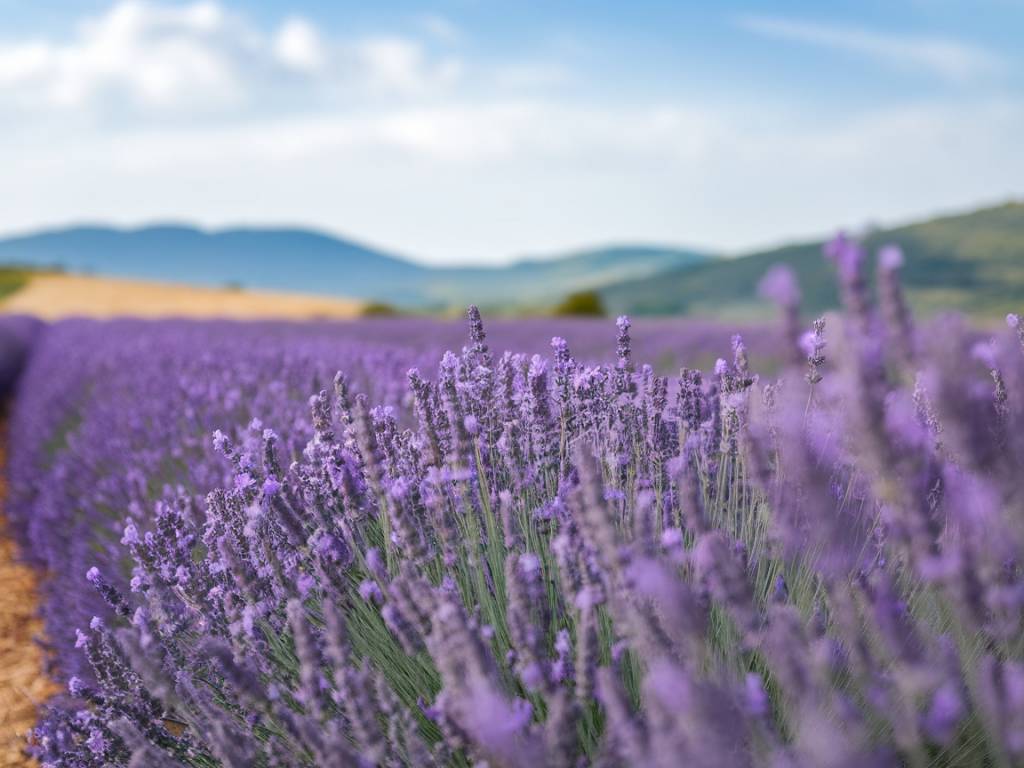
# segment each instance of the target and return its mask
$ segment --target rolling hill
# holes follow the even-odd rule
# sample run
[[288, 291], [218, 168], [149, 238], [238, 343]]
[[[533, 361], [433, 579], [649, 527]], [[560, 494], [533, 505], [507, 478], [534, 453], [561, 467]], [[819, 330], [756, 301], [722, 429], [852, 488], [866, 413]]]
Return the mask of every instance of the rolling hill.
[[[926, 313], [941, 309], [955, 309], [981, 317], [993, 317], [1024, 308], [1024, 203], [1013, 202], [994, 207], [871, 232], [863, 240], [872, 255], [868, 268], [873, 271], [873, 254], [878, 247], [891, 242], [902, 246], [906, 259], [901, 276], [914, 309]], [[731, 258], [708, 260], [689, 269], [663, 273], [654, 278], [632, 279], [601, 289], [602, 298], [611, 311], [639, 314], [702, 314], [731, 319], [750, 319], [771, 312], [767, 304], [756, 297], [757, 284], [769, 267], [785, 262], [798, 274], [807, 313], [819, 313], [838, 305], [833, 268], [822, 256], [822, 241], [812, 241]]]
[[103, 227], [70, 227], [0, 240], [0, 264], [45, 268], [56, 267], [70, 272], [215, 287], [232, 286], [254, 289], [333, 296], [390, 303], [405, 307], [440, 309], [463, 306], [473, 302], [489, 307], [544, 306], [575, 290], [597, 288], [624, 280], [644, 278], [669, 270], [678, 270], [707, 260], [707, 255], [686, 249], [627, 246], [583, 251], [564, 256], [524, 260], [502, 267], [430, 267], [343, 239], [304, 229], [233, 229], [207, 231], [187, 226], [164, 225], [130, 229]]
[[106, 227], [75, 227], [53, 230], [0, 240], [0, 263], [36, 267], [56, 267], [70, 272], [217, 287], [229, 285], [291, 292], [371, 298], [387, 293], [387, 300], [408, 301], [414, 297], [403, 293], [406, 286], [414, 285], [422, 270], [416, 265], [358, 244], [301, 229], [236, 229], [208, 232], [191, 227], [166, 225], [124, 230]]
[[[208, 231], [186, 226], [153, 226], [140, 228], [78, 227], [51, 230], [0, 240], [0, 264], [38, 268], [58, 267], [70, 272], [221, 288], [226, 286], [381, 302], [411, 309], [446, 310], [477, 303], [487, 310], [546, 309], [573, 291], [597, 289], [609, 311], [641, 315], [698, 314], [733, 320], [764, 318], [772, 309], [756, 297], [757, 283], [774, 263], [788, 263], [799, 276], [807, 313], [818, 313], [838, 305], [832, 265], [821, 256], [822, 241], [809, 241], [724, 259], [684, 248], [637, 246], [608, 247], [522, 260], [499, 267], [433, 267], [350, 241], [310, 230], [245, 228]], [[863, 240], [872, 252], [884, 243], [899, 243], [907, 256], [902, 275], [911, 301], [921, 313], [947, 307], [990, 318], [1021, 309], [1024, 299], [1024, 203], [1015, 203], [869, 232]]]
[[502, 267], [453, 268], [431, 270], [422, 288], [434, 303], [461, 305], [471, 302], [491, 307], [544, 307], [575, 291], [596, 289], [625, 280], [653, 277], [668, 271], [686, 270], [711, 258], [706, 254], [690, 250], [644, 246], [618, 246], [577, 252], [569, 255], [527, 259]]

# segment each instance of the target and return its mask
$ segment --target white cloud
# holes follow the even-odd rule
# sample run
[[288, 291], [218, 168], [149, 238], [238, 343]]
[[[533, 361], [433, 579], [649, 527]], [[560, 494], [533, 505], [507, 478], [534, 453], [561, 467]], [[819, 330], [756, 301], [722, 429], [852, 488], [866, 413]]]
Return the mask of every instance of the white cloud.
[[460, 76], [462, 67], [458, 59], [447, 57], [435, 63], [429, 61], [422, 44], [399, 37], [376, 37], [360, 41], [352, 47], [350, 58], [356, 69], [365, 73], [365, 84], [374, 90], [393, 91], [415, 94], [427, 92], [454, 83]]
[[45, 74], [51, 65], [51, 52], [48, 45], [37, 42], [31, 42], [18, 45], [0, 48], [0, 87], [8, 87], [31, 81]]
[[766, 37], [857, 53], [894, 66], [928, 72], [950, 81], [962, 83], [999, 72], [1003, 65], [997, 56], [982, 48], [954, 40], [913, 35], [884, 34], [854, 26], [821, 24], [807, 21], [756, 15], [745, 15], [737, 18], [737, 23], [744, 29]]
[[101, 17], [81, 23], [70, 42], [37, 41], [0, 45], [0, 105], [80, 108], [105, 97], [116, 96], [141, 107], [152, 108], [220, 102], [230, 104], [239, 93], [238, 72], [226, 41], [244, 47], [246, 41], [232, 27], [234, 22], [213, 2], [199, 2], [183, 7], [157, 6], [126, 0]]
[[401, 37], [370, 37], [352, 40], [327, 40], [309, 20], [290, 16], [275, 29], [264, 31], [212, 0], [200, 0], [183, 6], [141, 0], [120, 0], [108, 12], [79, 24], [70, 40], [41, 40], [0, 43], [0, 111], [57, 108], [122, 114], [125, 107], [144, 117], [153, 111], [190, 113], [198, 108], [228, 113], [250, 103], [273, 109], [274, 100], [283, 93], [293, 104], [304, 82], [312, 94], [327, 92], [350, 98], [431, 93], [457, 80], [462, 67], [454, 56], [433, 57], [418, 41]]
[[314, 73], [322, 70], [327, 57], [323, 43], [317, 30], [311, 23], [302, 18], [292, 17], [285, 21], [278, 31], [274, 41], [274, 53], [285, 66], [300, 72]]

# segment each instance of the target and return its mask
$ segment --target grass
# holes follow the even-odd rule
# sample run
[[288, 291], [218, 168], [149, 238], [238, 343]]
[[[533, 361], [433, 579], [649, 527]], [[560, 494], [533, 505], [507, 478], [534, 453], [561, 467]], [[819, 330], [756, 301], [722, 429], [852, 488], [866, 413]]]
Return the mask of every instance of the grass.
[[0, 300], [3, 300], [24, 288], [36, 273], [25, 269], [10, 267], [0, 267]]

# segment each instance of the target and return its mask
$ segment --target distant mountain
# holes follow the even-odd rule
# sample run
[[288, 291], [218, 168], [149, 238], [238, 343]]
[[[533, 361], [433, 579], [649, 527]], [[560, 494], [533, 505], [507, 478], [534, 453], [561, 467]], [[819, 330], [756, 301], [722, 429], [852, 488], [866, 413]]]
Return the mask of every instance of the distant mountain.
[[135, 229], [99, 227], [71, 227], [0, 239], [0, 264], [39, 267], [59, 267], [67, 271], [209, 286], [237, 285], [248, 288], [352, 297], [414, 307], [462, 307], [471, 302], [493, 307], [543, 306], [575, 290], [598, 288], [624, 280], [644, 278], [669, 270], [678, 270], [707, 260], [708, 255], [685, 249], [625, 246], [578, 252], [562, 257], [523, 260], [503, 267], [428, 267], [341, 238], [303, 229], [233, 229], [206, 231], [187, 226], [152, 226]]
[[[863, 239], [871, 254], [868, 269], [873, 272], [875, 250], [887, 242], [900, 245], [906, 255], [902, 276], [910, 301], [918, 311], [926, 312], [952, 308], [979, 316], [995, 317], [1024, 308], [1024, 203], [1013, 202], [990, 208], [872, 232]], [[756, 297], [757, 284], [768, 269], [778, 263], [788, 264], [798, 275], [807, 313], [818, 313], [839, 305], [833, 266], [822, 257], [822, 241], [813, 241], [732, 258], [709, 260], [688, 269], [663, 273], [654, 278], [632, 279], [601, 289], [602, 298], [611, 311], [639, 314], [702, 314], [735, 319], [765, 316], [771, 309]]]
[[0, 240], [0, 263], [40, 267], [58, 266], [68, 271], [217, 287], [232, 284], [253, 288], [407, 302], [418, 298], [414, 286], [425, 270], [419, 266], [367, 247], [316, 232], [298, 229], [232, 229], [209, 232], [186, 226], [156, 226], [125, 230], [102, 227], [73, 227]]

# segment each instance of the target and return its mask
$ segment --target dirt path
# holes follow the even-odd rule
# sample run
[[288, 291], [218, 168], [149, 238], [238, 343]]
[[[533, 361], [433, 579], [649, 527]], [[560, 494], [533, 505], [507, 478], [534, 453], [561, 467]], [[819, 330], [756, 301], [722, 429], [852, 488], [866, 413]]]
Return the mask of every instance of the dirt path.
[[[36, 765], [23, 752], [26, 732], [34, 725], [37, 705], [56, 691], [55, 685], [43, 674], [43, 654], [33, 639], [42, 633], [42, 623], [36, 615], [36, 580], [32, 571], [17, 561], [15, 544], [6, 536], [6, 522], [2, 516], [2, 505], [6, 492], [6, 482], [2, 475], [6, 457], [5, 450], [0, 440], [0, 768]], [[0, 438], [5, 435], [0, 426]]]

